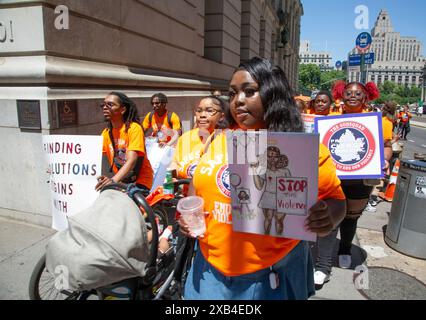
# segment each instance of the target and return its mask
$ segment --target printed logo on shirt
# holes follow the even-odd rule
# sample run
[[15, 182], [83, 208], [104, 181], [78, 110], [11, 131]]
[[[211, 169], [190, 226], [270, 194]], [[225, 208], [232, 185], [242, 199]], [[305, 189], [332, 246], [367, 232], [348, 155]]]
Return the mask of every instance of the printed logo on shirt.
[[322, 142], [327, 146], [331, 154], [337, 169], [341, 171], [356, 171], [361, 169], [368, 165], [373, 158], [375, 153], [375, 143], [373, 135], [365, 125], [352, 121], [347, 121], [336, 124], [327, 131]]
[[216, 182], [219, 189], [224, 196], [229, 198], [231, 193], [230, 188], [230, 173], [228, 167], [228, 165], [223, 165], [218, 171], [216, 177]]
[[230, 224], [232, 224], [232, 221], [231, 206], [229, 203], [225, 203], [214, 201], [214, 209], [212, 210], [213, 218], [217, 221], [221, 223]]
[[194, 163], [193, 163], [187, 167], [187, 169], [186, 174], [188, 178], [192, 178], [194, 174], [196, 168], [198, 164], [198, 162]]

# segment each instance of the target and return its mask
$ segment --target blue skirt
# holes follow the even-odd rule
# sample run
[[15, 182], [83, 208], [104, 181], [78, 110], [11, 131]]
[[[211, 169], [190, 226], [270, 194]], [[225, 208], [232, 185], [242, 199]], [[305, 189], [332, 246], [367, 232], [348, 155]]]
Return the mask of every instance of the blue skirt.
[[200, 250], [198, 250], [194, 259], [193, 264], [189, 273], [185, 284], [184, 297], [185, 300], [305, 300], [315, 293], [313, 277], [314, 269], [310, 249], [307, 242], [301, 241], [290, 253], [273, 266], [273, 270], [277, 273], [278, 279], [278, 286], [275, 290], [271, 286], [270, 278], [271, 268], [266, 268], [253, 273], [237, 276], [229, 277], [224, 275], [206, 261]]

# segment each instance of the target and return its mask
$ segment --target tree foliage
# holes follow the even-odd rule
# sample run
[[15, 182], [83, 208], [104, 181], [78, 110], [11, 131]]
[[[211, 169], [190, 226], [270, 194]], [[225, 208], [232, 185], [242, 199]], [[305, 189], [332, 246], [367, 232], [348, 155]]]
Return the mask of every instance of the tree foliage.
[[332, 71], [322, 72], [321, 74], [321, 78], [320, 89], [323, 90], [330, 90], [336, 80], [345, 80], [346, 78], [346, 74], [344, 71], [338, 70], [330, 70]]
[[299, 67], [299, 88], [301, 88], [311, 90], [317, 89], [319, 87], [321, 78], [321, 72], [319, 66], [318, 66], [314, 64], [301, 64]]
[[410, 87], [403, 85], [398, 85], [393, 82], [389, 81], [385, 81], [384, 83], [379, 85], [379, 88], [381, 95], [374, 103], [383, 103], [386, 101], [390, 100], [394, 101], [399, 104], [407, 104], [416, 103], [420, 99], [421, 93], [421, 89], [414, 86]]

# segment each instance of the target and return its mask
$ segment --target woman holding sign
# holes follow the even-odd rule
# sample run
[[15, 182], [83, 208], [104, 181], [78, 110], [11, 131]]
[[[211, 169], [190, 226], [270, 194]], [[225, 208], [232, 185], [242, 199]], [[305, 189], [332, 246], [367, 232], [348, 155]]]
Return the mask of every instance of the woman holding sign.
[[145, 139], [142, 127], [140, 125], [136, 106], [133, 101], [124, 94], [119, 92], [111, 92], [104, 100], [101, 106], [104, 117], [108, 122], [108, 128], [104, 129], [102, 133], [103, 139], [103, 153], [107, 156], [110, 167], [110, 172], [114, 172], [113, 178], [102, 176], [98, 177], [98, 183], [95, 188], [100, 191], [104, 186], [113, 183], [135, 183], [137, 187], [143, 190], [149, 191], [152, 185], [153, 179], [153, 172], [149, 161], [145, 154]]
[[204, 98], [198, 103], [194, 110], [195, 116], [196, 128], [187, 132], [180, 137], [177, 144], [173, 162], [171, 166], [172, 169], [177, 169], [178, 177], [184, 179], [191, 178], [198, 162], [204, 150], [204, 146], [208, 139], [215, 129], [224, 129], [229, 127], [229, 106], [228, 102], [219, 97], [213, 95]]
[[[308, 244], [304, 241], [238, 232], [233, 232], [231, 216], [232, 210], [230, 197], [226, 134], [222, 133], [214, 139], [198, 165], [193, 178], [194, 193], [204, 198], [206, 215], [206, 232], [199, 240], [200, 248], [197, 253], [185, 284], [185, 299], [306, 299], [314, 293], [313, 282], [313, 267]], [[278, 67], [273, 66], [267, 59], [253, 58], [249, 61], [241, 64], [233, 75], [230, 85], [230, 98], [231, 114], [242, 130], [256, 130], [265, 129], [278, 132], [301, 132], [303, 128], [301, 118], [291, 94], [291, 90], [284, 72]], [[319, 200], [309, 211], [309, 215], [306, 221], [306, 228], [320, 236], [325, 236], [338, 225], [343, 217], [345, 209], [344, 196], [333, 164], [327, 149], [322, 146], [320, 151], [319, 168]], [[181, 232], [190, 237], [190, 231], [184, 221], [180, 219]]]
[[[355, 235], [357, 226], [357, 221], [368, 203], [369, 197], [373, 189], [373, 185], [367, 185], [363, 179], [358, 179], [354, 180], [342, 180], [342, 187], [347, 199], [347, 210], [346, 215], [340, 226], [341, 239], [338, 253], [339, 257], [339, 264], [341, 268], [350, 268], [352, 262], [351, 257], [351, 251], [352, 241]], [[344, 114], [350, 114], [363, 113], [367, 102], [377, 99], [380, 95], [376, 85], [372, 82], [365, 84], [358, 82], [347, 83], [343, 81], [337, 81], [333, 87], [333, 95], [335, 99], [341, 99], [344, 103]], [[386, 166], [389, 165], [388, 161], [393, 152], [385, 140], [385, 152]], [[386, 152], [389, 147], [391, 152]]]

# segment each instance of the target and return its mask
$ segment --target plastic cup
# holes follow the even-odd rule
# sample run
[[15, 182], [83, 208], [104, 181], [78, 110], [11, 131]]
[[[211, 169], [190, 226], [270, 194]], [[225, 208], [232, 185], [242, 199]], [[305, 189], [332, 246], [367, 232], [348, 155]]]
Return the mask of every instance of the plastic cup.
[[203, 198], [196, 196], [190, 196], [179, 200], [177, 206], [177, 210], [181, 215], [182, 218], [189, 228], [190, 232], [194, 234], [195, 236], [199, 236], [205, 233], [206, 229], [204, 214], [204, 202]]

